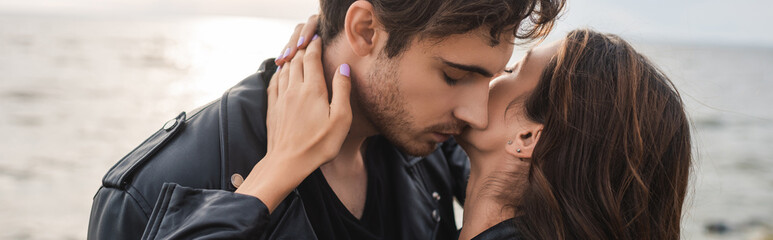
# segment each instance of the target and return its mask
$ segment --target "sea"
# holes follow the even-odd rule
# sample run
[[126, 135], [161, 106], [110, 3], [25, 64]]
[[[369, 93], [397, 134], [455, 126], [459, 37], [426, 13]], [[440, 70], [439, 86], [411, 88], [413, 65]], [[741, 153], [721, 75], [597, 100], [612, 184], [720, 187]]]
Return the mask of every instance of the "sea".
[[[278, 56], [297, 22], [280, 19], [218, 16], [192, 17], [49, 16], [44, 15], [0, 14], [0, 239], [85, 239], [93, 196], [99, 188], [103, 176], [109, 168], [167, 121], [183, 111], [189, 111], [218, 97], [231, 86], [256, 71], [263, 60]], [[667, 42], [656, 39], [632, 38], [634, 46], [659, 65], [674, 82], [684, 99], [692, 122], [695, 162], [683, 222], [683, 239], [773, 239], [773, 47], [693, 42]], [[514, 55], [522, 54], [526, 50], [519, 46]]]

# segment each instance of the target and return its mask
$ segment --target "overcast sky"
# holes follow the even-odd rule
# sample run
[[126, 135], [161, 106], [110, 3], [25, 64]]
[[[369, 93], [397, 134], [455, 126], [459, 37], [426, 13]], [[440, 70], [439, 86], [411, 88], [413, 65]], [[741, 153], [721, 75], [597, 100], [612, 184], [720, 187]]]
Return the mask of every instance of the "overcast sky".
[[[761, 45], [773, 47], [773, 14], [768, 13], [773, 9], [773, 1], [765, 0], [740, 0], [734, 1], [714, 0], [569, 0], [568, 11], [558, 26], [557, 34], [577, 27], [590, 26], [598, 30], [647, 39], [744, 45]], [[318, 1], [314, 0], [178, 0], [0, 0], [0, 12], [13, 13], [107, 15], [130, 15], [134, 16], [151, 15], [230, 15], [288, 19], [302, 21], [310, 14], [318, 12]]]

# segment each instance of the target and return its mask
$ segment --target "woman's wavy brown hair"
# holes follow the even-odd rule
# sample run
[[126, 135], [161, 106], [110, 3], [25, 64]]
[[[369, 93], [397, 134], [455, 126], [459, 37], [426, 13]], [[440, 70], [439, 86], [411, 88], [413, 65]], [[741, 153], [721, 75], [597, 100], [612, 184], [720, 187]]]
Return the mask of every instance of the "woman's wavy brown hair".
[[568, 34], [562, 47], [546, 68], [538, 85], [526, 103], [527, 116], [532, 120], [544, 124], [544, 130], [534, 150], [528, 185], [523, 197], [515, 203], [519, 217], [516, 223], [527, 239], [679, 239], [682, 208], [686, 193], [691, 166], [691, 143], [689, 122], [680, 96], [670, 80], [653, 64], [618, 36], [598, 33], [590, 30], [576, 30]]

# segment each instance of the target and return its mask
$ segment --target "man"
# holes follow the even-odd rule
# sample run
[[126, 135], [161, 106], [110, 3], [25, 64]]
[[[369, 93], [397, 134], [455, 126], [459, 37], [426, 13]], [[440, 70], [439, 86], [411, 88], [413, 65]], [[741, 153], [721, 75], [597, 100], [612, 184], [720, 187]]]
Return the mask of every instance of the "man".
[[[338, 154], [316, 170], [279, 202], [270, 204], [256, 194], [245, 193], [241, 185], [245, 176], [254, 176], [254, 166], [266, 153], [266, 88], [276, 68], [272, 60], [264, 62], [259, 71], [227, 91], [221, 99], [199, 109], [189, 116], [184, 113], [172, 120], [114, 166], [106, 175], [94, 201], [89, 227], [89, 239], [193, 238], [308, 239], [450, 239], [458, 237], [452, 207], [453, 196], [463, 201], [469, 165], [465, 154], [450, 137], [465, 127], [484, 128], [487, 123], [486, 107], [488, 84], [492, 76], [502, 71], [512, 52], [514, 40], [540, 37], [546, 34], [563, 5], [563, 0], [529, 0], [515, 1], [495, 0], [473, 1], [462, 0], [386, 1], [321, 0], [320, 33], [324, 45], [322, 59], [327, 78], [331, 80], [336, 67], [343, 63], [351, 64], [352, 102], [352, 125]], [[526, 17], [532, 21], [527, 28], [519, 28]], [[287, 62], [290, 57], [284, 56], [278, 62]], [[286, 56], [297, 52], [291, 48]], [[233, 193], [237, 188], [245, 194]]]

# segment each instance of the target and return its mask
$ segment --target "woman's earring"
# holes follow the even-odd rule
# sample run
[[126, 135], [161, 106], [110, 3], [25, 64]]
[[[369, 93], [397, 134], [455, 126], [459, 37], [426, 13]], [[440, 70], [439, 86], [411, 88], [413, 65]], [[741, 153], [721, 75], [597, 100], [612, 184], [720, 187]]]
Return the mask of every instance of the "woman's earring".
[[522, 150], [521, 149], [517, 149], [516, 152], [520, 153]]
[[512, 140], [508, 140], [507, 144], [510, 145], [512, 145]]

